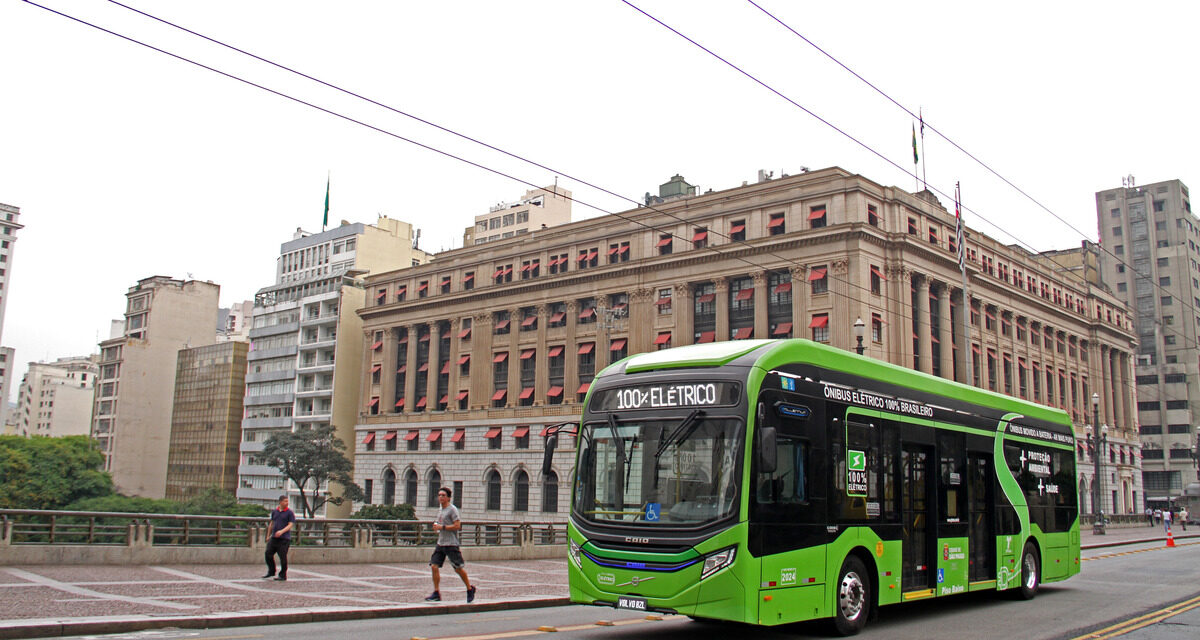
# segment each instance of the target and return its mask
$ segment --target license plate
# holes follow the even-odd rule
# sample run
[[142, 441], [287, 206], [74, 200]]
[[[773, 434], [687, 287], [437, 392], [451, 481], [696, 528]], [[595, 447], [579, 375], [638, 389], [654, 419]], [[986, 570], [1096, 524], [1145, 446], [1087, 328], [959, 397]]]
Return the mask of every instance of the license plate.
[[642, 598], [638, 598], [619, 596], [617, 603], [617, 608], [643, 611], [647, 611], [647, 601]]

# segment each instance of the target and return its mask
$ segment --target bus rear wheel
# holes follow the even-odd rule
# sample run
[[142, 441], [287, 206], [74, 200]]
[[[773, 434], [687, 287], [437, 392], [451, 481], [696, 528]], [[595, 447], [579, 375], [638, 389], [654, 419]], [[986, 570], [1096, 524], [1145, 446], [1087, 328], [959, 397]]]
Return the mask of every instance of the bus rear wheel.
[[1021, 564], [1021, 584], [1016, 594], [1019, 599], [1026, 600], [1032, 599], [1038, 592], [1040, 585], [1040, 557], [1035, 546], [1027, 541], [1023, 550]]
[[871, 581], [861, 560], [852, 556], [846, 559], [840, 571], [837, 587], [835, 607], [834, 626], [837, 633], [844, 636], [855, 635], [864, 628], [871, 609]]

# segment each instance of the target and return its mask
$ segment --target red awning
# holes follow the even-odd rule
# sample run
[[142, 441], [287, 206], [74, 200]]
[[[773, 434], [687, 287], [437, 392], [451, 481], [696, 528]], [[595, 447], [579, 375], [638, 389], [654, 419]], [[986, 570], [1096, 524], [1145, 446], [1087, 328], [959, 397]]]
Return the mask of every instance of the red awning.
[[377, 293], [376, 298], [377, 300], [381, 300], [386, 297], [387, 293], [386, 290], [382, 290]]
[[695, 232], [695, 233], [692, 239], [693, 242], [697, 242], [702, 241], [706, 239], [708, 234], [707, 230], [699, 230]]
[[442, 429], [433, 429], [427, 437], [426, 440], [432, 442], [440, 440], [442, 435]]
[[819, 315], [813, 317], [810, 323], [809, 328], [823, 328], [827, 326], [829, 318], [828, 315]]
[[407, 369], [407, 365], [405, 364], [403, 365], [402, 365], [397, 369], [397, 373], [405, 373]]
[[789, 322], [784, 322], [777, 325], [772, 335], [778, 336], [781, 335], [786, 335], [790, 333], [792, 329], [793, 323]]
[[490, 439], [499, 436], [501, 433], [502, 429], [498, 427], [491, 427], [485, 434], [485, 438]]
[[380, 400], [378, 397], [372, 397], [369, 402], [369, 407], [374, 407], [378, 405]]
[[748, 289], [742, 289], [737, 292], [734, 297], [734, 301], [743, 301], [752, 299], [754, 293], [754, 289], [750, 288]]
[[407, 285], [399, 285], [397, 288], [397, 294], [400, 295], [405, 294], [407, 290]]
[[672, 299], [669, 295], [668, 297], [660, 297], [655, 301], [655, 305], [659, 306], [663, 306], [671, 304]]
[[696, 302], [701, 303], [707, 303], [715, 301], [715, 294], [710, 293], [708, 294], [704, 294], [696, 298]]
[[405, 404], [405, 399], [403, 398], [399, 398], [401, 399], [398, 399], [395, 405], [396, 408], [402, 408]]
[[529, 432], [529, 426], [522, 426], [517, 428], [513, 431], [512, 435], [514, 438], [518, 438], [527, 436]]
[[581, 355], [591, 353], [595, 345], [591, 342], [580, 344], [577, 354]]
[[371, 348], [373, 350], [379, 350], [382, 346], [383, 342], [381, 341], [378, 341], [374, 342]]
[[562, 321], [565, 317], [565, 312], [555, 312], [549, 319], [549, 323], [557, 323]]
[[972, 346], [972, 350], [975, 354], [979, 354], [981, 353], [980, 348], [978, 345], [973, 344]]
[[773, 291], [777, 294], [781, 293], [790, 292], [792, 286], [790, 281], [782, 282], [777, 285], [776, 286]]
[[420, 365], [417, 370], [419, 372], [424, 372], [428, 371], [429, 367], [429, 363], [425, 362]]
[[504, 267], [499, 267], [494, 273], [492, 277], [494, 278], [498, 278], [504, 274]]
[[494, 355], [493, 359], [493, 363], [504, 362], [508, 356], [508, 352], [499, 352]]
[[[399, 432], [395, 431], [388, 431], [385, 435], [383, 439], [384, 441], [395, 440]], [[405, 439], [411, 439], [410, 437]]]
[[533, 263], [527, 263], [521, 266], [521, 272], [527, 272], [533, 267]]
[[469, 362], [471, 357], [470, 354], [460, 356], [456, 364], [460, 366]]
[[463, 283], [473, 281], [474, 277], [474, 274], [475, 273], [471, 272], [466, 274], [463, 278]]
[[580, 312], [579, 319], [583, 320], [595, 315], [595, 307], [589, 307]]
[[404, 439], [407, 441], [415, 440], [419, 435], [419, 429], [413, 429], [408, 431]]
[[730, 232], [731, 234], [735, 233], [739, 233], [745, 230], [745, 223], [736, 223], [730, 226]]
[[418, 292], [424, 292], [428, 287], [428, 281], [424, 281], [419, 284], [418, 288]]
[[623, 254], [628, 252], [631, 246], [627, 243], [620, 246], [619, 253]]
[[551, 386], [547, 392], [547, 396], [552, 398], [557, 397], [561, 395], [563, 391], [563, 387], [559, 386]]
[[529, 387], [522, 389], [519, 395], [519, 399], [524, 400], [531, 398], [535, 390], [533, 387]]
[[363, 444], [368, 444], [372, 443], [375, 439], [375, 432], [371, 432], [362, 440]]
[[532, 315], [523, 319], [522, 324], [521, 323], [522, 328], [526, 328], [530, 327], [536, 323], [537, 319], [537, 315]]
[[463, 391], [459, 391], [457, 395], [456, 396], [456, 400], [460, 401], [465, 399], [468, 397], [469, 393], [468, 391], [464, 390]]
[[454, 434], [451, 438], [451, 442], [459, 442], [464, 438], [465, 434], [465, 428], [457, 428]]
[[659, 345], [668, 343], [671, 339], [672, 333], [668, 331], [666, 332], [660, 332], [657, 336], [654, 342], [655, 345]]
[[606, 255], [611, 256], [615, 254], [619, 251], [619, 246], [611, 246], [606, 253]]
[[614, 340], [610, 343], [610, 351], [618, 351], [624, 348], [627, 343], [627, 339], [622, 338]]
[[506, 396], [507, 390], [497, 390], [492, 397], [492, 402], [500, 401], [504, 400]]
[[509, 326], [510, 321], [509, 319], [505, 319], [496, 323], [495, 328], [497, 330], [503, 330]]
[[458, 335], [458, 339], [465, 339], [470, 337], [471, 332], [471, 328], [464, 328]]
[[785, 220], [784, 216], [780, 216], [771, 218], [766, 228], [774, 228], [783, 225]]
[[407, 344], [408, 340], [408, 334], [406, 333], [398, 339], [398, 344]]
[[426, 396], [421, 396], [418, 400], [415, 406], [417, 408], [424, 408], [427, 404], [427, 400]]
[[440, 371], [440, 374], [448, 374], [450, 369], [450, 366], [449, 361], [445, 361], [447, 362], [444, 362], [442, 367]]
[[871, 273], [878, 277], [881, 280], [886, 280], [886, 277], [884, 276], [879, 268], [875, 266], [871, 266], [870, 269]]
[[660, 239], [656, 245], [656, 248], [660, 248], [671, 244], [674, 239], [670, 236], [660, 238]]
[[444, 276], [441, 281], [441, 285], [444, 286], [449, 285], [451, 282], [451, 277], [449, 276]]
[[743, 328], [736, 329], [733, 335], [733, 339], [746, 339], [750, 338], [753, 334], [753, 327], [745, 327]]
[[576, 394], [583, 394], [587, 393], [590, 387], [590, 382], [588, 383], [583, 383], [577, 390]]
[[534, 349], [526, 349], [521, 352], [520, 357], [521, 360], [527, 360], [532, 358], [535, 356], [536, 350]]
[[560, 356], [563, 352], [563, 346], [557, 346], [550, 348], [547, 354], [548, 358], [552, 357], [556, 357]]
[[826, 209], [822, 208], [818, 209], [811, 210], [808, 219], [811, 220], [815, 220], [826, 216]]
[[379, 372], [381, 369], [382, 365], [378, 363], [372, 365], [370, 372], [373, 373]]
[[539, 435], [542, 437], [546, 437], [548, 435], [549, 429], [552, 427], [548, 426], [544, 426]]
[[825, 278], [827, 273], [827, 269], [821, 268], [819, 269], [812, 269], [809, 274], [808, 280], [813, 281], [823, 279]]
[[709, 343], [715, 341], [715, 331], [706, 331], [700, 333], [697, 343]]
[[577, 259], [577, 262], [583, 262], [587, 260], [588, 259], [588, 255], [586, 251], [581, 251]]

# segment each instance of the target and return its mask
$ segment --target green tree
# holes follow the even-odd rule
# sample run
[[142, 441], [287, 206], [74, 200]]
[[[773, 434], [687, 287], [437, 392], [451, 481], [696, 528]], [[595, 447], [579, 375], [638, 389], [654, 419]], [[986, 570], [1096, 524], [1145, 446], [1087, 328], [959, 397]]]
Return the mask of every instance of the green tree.
[[181, 505], [179, 513], [202, 515], [214, 515], [252, 517], [268, 517], [269, 510], [259, 505], [239, 504], [234, 494], [217, 487], [210, 487]]
[[365, 505], [351, 517], [356, 519], [373, 520], [415, 520], [415, 510], [413, 505], [405, 503], [404, 504], [386, 505]]
[[[303, 426], [294, 431], [274, 434], [265, 441], [262, 456], [266, 465], [276, 468], [298, 488], [302, 513], [310, 519], [326, 503], [340, 505], [346, 500], [361, 500], [363, 493], [352, 477], [352, 464], [345, 454], [346, 445], [335, 434], [333, 425], [321, 425], [314, 427]], [[335, 492], [335, 485], [340, 485], [340, 493]]]
[[15, 436], [0, 436], [0, 508], [25, 509], [59, 509], [76, 501], [113, 494], [113, 484], [109, 474], [101, 470], [103, 456], [87, 436], [73, 436], [53, 438], [37, 436], [27, 438]]

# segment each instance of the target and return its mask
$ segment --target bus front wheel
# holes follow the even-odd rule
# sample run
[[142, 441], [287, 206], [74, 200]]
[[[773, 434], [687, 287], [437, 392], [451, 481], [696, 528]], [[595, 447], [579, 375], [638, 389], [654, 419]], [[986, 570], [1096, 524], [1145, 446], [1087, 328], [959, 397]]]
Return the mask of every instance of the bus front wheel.
[[1032, 543], [1027, 542], [1023, 550], [1021, 564], [1021, 583], [1017, 593], [1018, 597], [1023, 600], [1032, 599], [1038, 592], [1040, 585], [1040, 558], [1036, 548]]
[[850, 556], [844, 562], [840, 572], [837, 587], [834, 626], [837, 633], [844, 636], [855, 635], [864, 628], [871, 609], [871, 582], [862, 561], [856, 557]]

